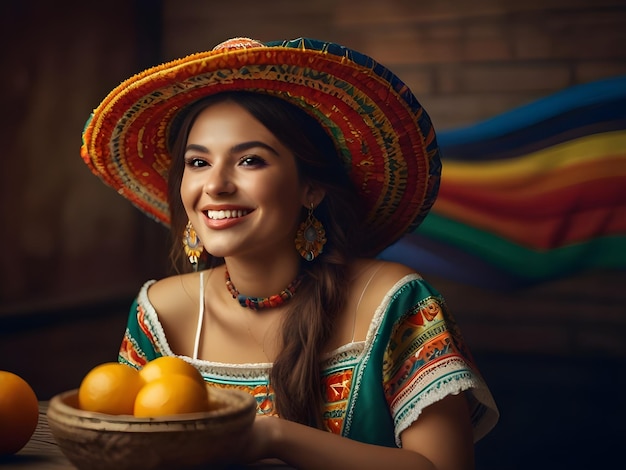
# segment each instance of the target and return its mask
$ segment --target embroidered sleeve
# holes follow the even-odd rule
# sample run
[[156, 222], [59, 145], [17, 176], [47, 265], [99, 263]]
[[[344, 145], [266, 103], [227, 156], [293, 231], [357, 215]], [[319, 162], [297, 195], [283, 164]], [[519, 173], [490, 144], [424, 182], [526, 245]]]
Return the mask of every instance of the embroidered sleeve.
[[142, 367], [149, 361], [157, 357], [162, 355], [161, 350], [159, 346], [154, 333], [154, 329], [149, 320], [149, 316], [147, 312], [151, 307], [147, 302], [147, 288], [149, 284], [145, 284], [138, 297], [131, 306], [126, 329], [118, 355], [118, 361], [132, 366], [138, 369]]
[[[470, 390], [468, 397], [473, 410], [475, 441], [485, 433], [479, 422], [485, 417], [484, 405], [495, 410], [495, 404], [475, 365], [470, 353], [464, 343], [457, 325], [447, 309], [443, 298], [433, 290], [427, 296], [421, 295], [411, 303], [412, 307], [402, 314], [392, 329], [383, 360], [383, 382], [384, 392], [393, 418], [397, 445], [401, 446], [400, 434], [418, 418], [424, 408], [450, 395]], [[490, 429], [494, 424], [486, 424]]]

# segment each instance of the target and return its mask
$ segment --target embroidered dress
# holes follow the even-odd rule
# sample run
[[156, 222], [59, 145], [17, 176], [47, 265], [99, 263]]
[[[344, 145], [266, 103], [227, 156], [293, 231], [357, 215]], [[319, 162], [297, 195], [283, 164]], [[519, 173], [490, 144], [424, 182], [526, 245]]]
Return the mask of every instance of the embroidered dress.
[[[493, 428], [499, 416], [493, 397], [479, 372], [441, 295], [419, 276], [413, 274], [404, 277], [389, 291], [375, 312], [365, 341], [347, 344], [327, 354], [321, 366], [324, 403], [323, 418], [328, 431], [367, 443], [389, 446], [401, 446], [400, 433], [417, 419], [424, 408], [451, 394], [466, 392], [471, 408], [474, 440], [479, 440]], [[154, 307], [150, 304], [147, 293], [149, 286], [155, 281], [149, 281], [142, 288], [132, 307], [119, 355], [119, 361], [140, 368], [147, 362], [162, 355], [174, 355], [168, 343]], [[198, 368], [207, 382], [219, 387], [244, 390], [256, 397], [258, 414], [275, 414], [274, 397], [269, 381], [270, 364], [224, 364], [182, 356]]]

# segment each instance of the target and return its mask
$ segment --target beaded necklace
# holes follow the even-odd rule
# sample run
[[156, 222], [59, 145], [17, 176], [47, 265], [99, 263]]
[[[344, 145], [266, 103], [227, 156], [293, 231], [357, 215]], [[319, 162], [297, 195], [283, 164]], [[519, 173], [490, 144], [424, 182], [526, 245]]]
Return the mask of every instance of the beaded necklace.
[[226, 267], [225, 274], [226, 285], [234, 300], [237, 299], [241, 306], [253, 310], [260, 310], [260, 309], [277, 307], [283, 304], [292, 298], [301, 282], [302, 278], [301, 276], [296, 277], [285, 289], [278, 294], [263, 298], [257, 297], [250, 297], [240, 294], [232, 282], [227, 268]]

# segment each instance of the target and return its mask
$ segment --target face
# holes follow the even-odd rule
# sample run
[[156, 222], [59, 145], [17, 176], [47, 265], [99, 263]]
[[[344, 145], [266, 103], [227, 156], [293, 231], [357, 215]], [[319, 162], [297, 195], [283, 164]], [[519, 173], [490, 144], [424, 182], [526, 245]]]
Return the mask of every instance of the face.
[[184, 155], [185, 167], [181, 184], [181, 198], [187, 214], [207, 251], [217, 257], [252, 256], [256, 259], [280, 257], [282, 253], [295, 253], [294, 239], [302, 208], [312, 202], [310, 188], [299, 180], [294, 156], [274, 135], [240, 105], [230, 101], [211, 105], [199, 114], [190, 130]]

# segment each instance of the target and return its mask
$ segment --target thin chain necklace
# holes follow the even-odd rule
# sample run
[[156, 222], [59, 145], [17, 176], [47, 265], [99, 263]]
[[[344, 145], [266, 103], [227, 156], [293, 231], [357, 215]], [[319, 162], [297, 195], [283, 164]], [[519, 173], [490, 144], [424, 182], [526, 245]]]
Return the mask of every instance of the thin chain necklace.
[[226, 285], [233, 299], [237, 299], [241, 306], [253, 310], [258, 310], [266, 308], [274, 308], [282, 305], [293, 297], [302, 280], [301, 276], [296, 277], [285, 289], [278, 294], [263, 298], [257, 297], [250, 297], [240, 294], [232, 282], [227, 268], [225, 268], [225, 277]]

